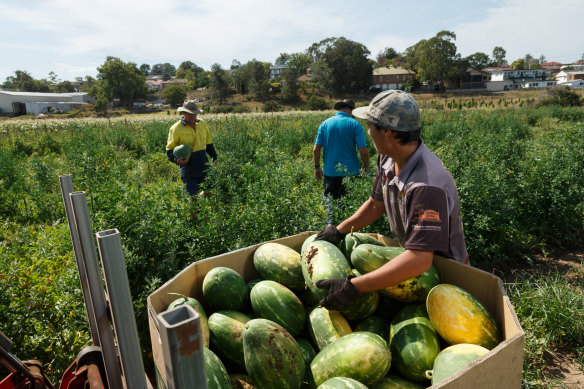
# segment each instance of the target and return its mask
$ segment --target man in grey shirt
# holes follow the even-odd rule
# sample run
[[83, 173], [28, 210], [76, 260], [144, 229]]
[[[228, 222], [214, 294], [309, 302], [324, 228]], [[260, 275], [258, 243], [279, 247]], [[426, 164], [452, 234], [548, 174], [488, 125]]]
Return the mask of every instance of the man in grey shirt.
[[464, 236], [457, 190], [453, 179], [440, 160], [429, 150], [420, 137], [421, 125], [419, 108], [414, 98], [406, 92], [390, 90], [378, 94], [371, 102], [369, 106], [355, 109], [352, 115], [367, 120], [370, 135], [378, 152], [377, 172], [371, 196], [354, 214], [337, 226], [329, 225], [317, 235], [317, 240], [326, 240], [337, 245], [351, 229], [357, 231], [374, 222], [385, 213], [389, 220], [393, 238], [404, 246], [405, 251], [375, 271], [353, 278], [340, 278], [317, 281], [317, 286], [329, 290], [329, 294], [320, 303], [328, 309], [340, 310], [354, 304], [359, 294], [382, 289], [420, 275], [431, 267], [434, 253], [469, 265]]

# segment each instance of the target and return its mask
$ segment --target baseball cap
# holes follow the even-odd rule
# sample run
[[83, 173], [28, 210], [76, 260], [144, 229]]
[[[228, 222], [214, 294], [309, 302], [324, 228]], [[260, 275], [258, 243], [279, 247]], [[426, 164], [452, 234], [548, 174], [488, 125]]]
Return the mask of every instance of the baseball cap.
[[406, 92], [399, 90], [390, 90], [379, 93], [370, 102], [369, 106], [356, 108], [352, 112], [353, 116], [367, 120], [380, 127], [396, 131], [409, 132], [417, 130], [421, 127], [420, 113], [418, 105], [412, 95]]

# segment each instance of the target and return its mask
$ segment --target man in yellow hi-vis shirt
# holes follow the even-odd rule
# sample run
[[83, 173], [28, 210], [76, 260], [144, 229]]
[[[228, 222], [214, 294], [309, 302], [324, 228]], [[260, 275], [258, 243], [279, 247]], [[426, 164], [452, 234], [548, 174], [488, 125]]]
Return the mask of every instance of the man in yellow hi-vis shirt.
[[[186, 190], [191, 195], [197, 195], [200, 185], [205, 179], [208, 160], [207, 153], [212, 159], [214, 163], [217, 159], [217, 154], [213, 145], [211, 135], [205, 122], [197, 118], [197, 114], [202, 113], [193, 100], [186, 100], [183, 105], [176, 110], [183, 113], [183, 117], [177, 122], [170, 127], [166, 149], [167, 156], [168, 160], [180, 166], [180, 175]], [[184, 144], [189, 146], [191, 150], [191, 156], [187, 158], [176, 158], [173, 153], [174, 147]]]

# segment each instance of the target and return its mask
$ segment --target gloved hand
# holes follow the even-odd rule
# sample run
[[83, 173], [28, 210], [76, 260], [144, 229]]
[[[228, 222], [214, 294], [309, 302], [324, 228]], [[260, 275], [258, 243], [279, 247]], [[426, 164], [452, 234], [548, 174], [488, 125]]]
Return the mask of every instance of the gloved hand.
[[327, 241], [337, 246], [340, 242], [347, 234], [339, 231], [334, 224], [329, 224], [325, 229], [319, 232], [315, 238], [315, 240], [322, 240]]
[[355, 304], [360, 294], [356, 287], [349, 281], [356, 276], [351, 275], [346, 278], [336, 278], [319, 280], [316, 282], [316, 286], [322, 289], [328, 289], [328, 295], [320, 301], [320, 305], [330, 310], [337, 310], [337, 311], [349, 308], [351, 305]]

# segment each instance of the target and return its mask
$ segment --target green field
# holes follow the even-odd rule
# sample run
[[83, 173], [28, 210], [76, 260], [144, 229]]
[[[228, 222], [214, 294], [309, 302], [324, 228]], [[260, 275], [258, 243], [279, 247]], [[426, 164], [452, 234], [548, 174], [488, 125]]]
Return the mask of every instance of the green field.
[[[24, 359], [37, 359], [46, 363], [54, 383], [90, 338], [58, 180], [59, 174], [72, 174], [75, 190], [86, 191], [94, 230], [119, 229], [147, 368], [152, 369], [145, 298], [159, 286], [194, 261], [275, 238], [324, 227], [325, 211], [320, 183], [314, 180], [311, 157], [316, 128], [330, 113], [287, 113], [211, 117], [207, 118], [219, 159], [209, 173], [214, 186], [211, 197], [198, 200], [198, 219], [191, 220], [192, 203], [184, 193], [177, 166], [167, 161], [164, 151], [168, 128], [177, 117], [142, 120], [114, 120], [8, 121], [0, 124], [0, 328], [14, 342], [14, 353]], [[569, 348], [581, 370], [584, 363], [584, 320], [576, 319], [584, 317], [584, 274], [567, 278], [560, 274], [530, 275], [526, 271], [541, 256], [559, 248], [582, 249], [584, 222], [584, 109], [564, 108], [428, 109], [423, 111], [423, 139], [432, 151], [437, 154], [454, 176], [459, 191], [468, 250], [473, 265], [502, 276], [527, 336], [523, 375], [525, 387], [550, 386], [555, 381], [546, 374], [545, 351]], [[370, 194], [373, 175], [353, 179], [348, 185], [349, 193], [335, 208], [342, 218], [351, 214]], [[366, 230], [391, 236], [387, 220], [380, 219]], [[376, 161], [374, 148], [368, 137], [372, 165]]]

